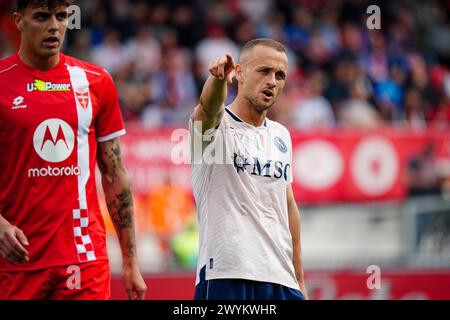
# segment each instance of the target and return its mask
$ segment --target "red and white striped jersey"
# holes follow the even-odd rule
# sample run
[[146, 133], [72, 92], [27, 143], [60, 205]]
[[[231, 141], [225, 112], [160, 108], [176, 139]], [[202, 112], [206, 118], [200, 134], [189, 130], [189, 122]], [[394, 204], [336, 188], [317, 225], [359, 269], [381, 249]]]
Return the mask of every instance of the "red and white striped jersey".
[[34, 69], [24, 64], [17, 54], [0, 61], [0, 213], [12, 224], [23, 230], [29, 241], [29, 263], [13, 265], [0, 257], [0, 270], [31, 270], [95, 260], [106, 260], [105, 228], [98, 203], [95, 180], [95, 167], [97, 151], [97, 143], [115, 138], [125, 133], [116, 90], [111, 76], [102, 68], [73, 58], [60, 53], [60, 61], [57, 66], [46, 72]]

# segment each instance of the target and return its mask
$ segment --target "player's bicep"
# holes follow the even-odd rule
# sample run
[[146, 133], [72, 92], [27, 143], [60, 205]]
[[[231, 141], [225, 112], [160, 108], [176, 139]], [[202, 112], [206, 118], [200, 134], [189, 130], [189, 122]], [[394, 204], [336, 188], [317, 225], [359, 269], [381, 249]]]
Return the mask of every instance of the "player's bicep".
[[115, 138], [110, 140], [104, 141], [98, 143], [97, 160], [98, 165], [100, 171], [103, 176], [117, 177], [121, 173], [125, 171], [123, 163], [121, 150], [120, 146], [120, 142], [119, 138]]

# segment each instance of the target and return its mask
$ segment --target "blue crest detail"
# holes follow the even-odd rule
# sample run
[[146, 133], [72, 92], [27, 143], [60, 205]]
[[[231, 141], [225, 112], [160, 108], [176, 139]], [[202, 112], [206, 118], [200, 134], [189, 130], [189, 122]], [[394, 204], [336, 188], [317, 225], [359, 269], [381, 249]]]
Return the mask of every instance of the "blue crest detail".
[[280, 152], [285, 153], [287, 152], [287, 147], [284, 141], [279, 137], [275, 137], [274, 141], [275, 145], [280, 151]]

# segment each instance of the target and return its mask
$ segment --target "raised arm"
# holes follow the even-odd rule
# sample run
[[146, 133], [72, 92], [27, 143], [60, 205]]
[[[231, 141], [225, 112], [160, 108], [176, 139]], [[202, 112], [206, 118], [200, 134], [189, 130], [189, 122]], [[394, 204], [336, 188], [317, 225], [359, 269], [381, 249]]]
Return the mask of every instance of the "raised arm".
[[202, 125], [202, 133], [209, 129], [215, 128], [219, 124], [224, 112], [224, 104], [227, 94], [227, 83], [232, 84], [234, 73], [234, 62], [232, 57], [228, 53], [226, 55], [211, 62], [209, 68], [210, 74], [204, 85], [200, 98], [199, 104], [197, 106], [194, 111], [194, 121], [201, 121]]
[[135, 231], [134, 222], [134, 209], [132, 192], [129, 178], [122, 159], [119, 138], [116, 138], [111, 140], [103, 142], [99, 142], [97, 159], [102, 178], [102, 184], [109, 213], [119, 239], [122, 254], [123, 270], [123, 279], [125, 288], [129, 299], [140, 300], [144, 299], [147, 288], [138, 268], [136, 249]]
[[299, 283], [300, 289], [306, 299], [308, 299], [308, 295], [305, 284], [304, 277], [302, 256], [301, 243], [301, 219], [299, 210], [296, 204], [291, 183], [287, 188], [287, 202], [288, 206], [289, 226], [292, 238], [293, 248], [293, 262], [295, 270], [297, 281]]

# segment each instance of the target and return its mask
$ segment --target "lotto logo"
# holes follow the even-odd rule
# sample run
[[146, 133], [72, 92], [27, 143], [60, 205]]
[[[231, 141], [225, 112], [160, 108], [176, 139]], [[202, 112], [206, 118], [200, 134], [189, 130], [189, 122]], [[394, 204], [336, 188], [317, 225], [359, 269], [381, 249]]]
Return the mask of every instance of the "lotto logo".
[[13, 105], [11, 109], [14, 110], [19, 109], [23, 109], [27, 108], [27, 105], [24, 105], [23, 102], [24, 102], [24, 98], [21, 96], [19, 96], [12, 100]]

